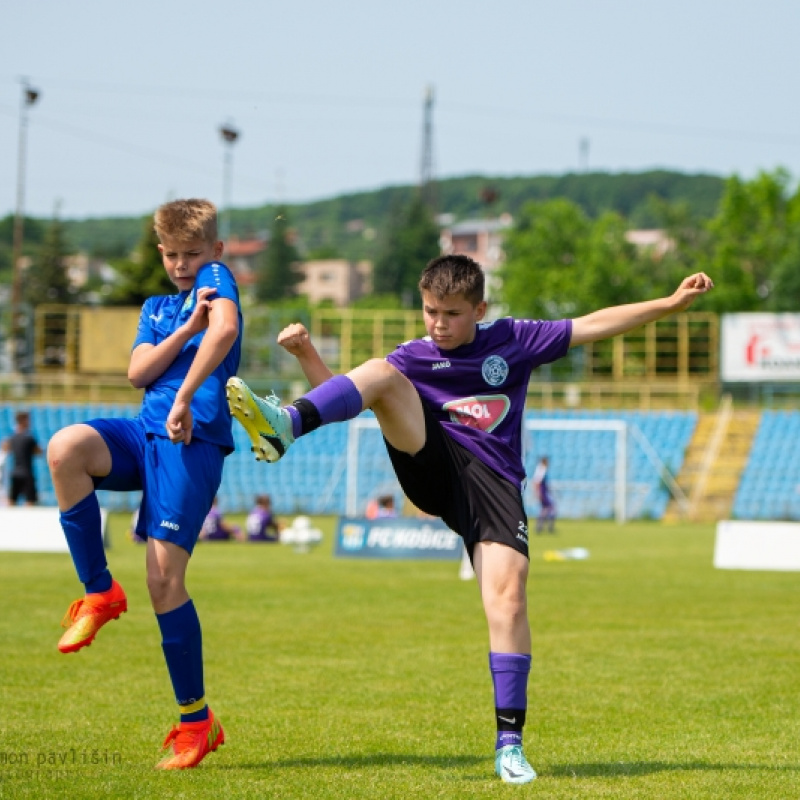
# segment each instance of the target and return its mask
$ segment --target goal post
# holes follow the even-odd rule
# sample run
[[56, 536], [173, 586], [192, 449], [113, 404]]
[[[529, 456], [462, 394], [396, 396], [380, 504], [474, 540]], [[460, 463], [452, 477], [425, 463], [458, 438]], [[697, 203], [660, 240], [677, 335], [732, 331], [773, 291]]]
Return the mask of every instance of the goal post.
[[615, 434], [614, 482], [614, 510], [615, 520], [619, 523], [625, 523], [627, 519], [627, 485], [628, 423], [621, 420], [558, 420], [526, 419], [524, 424], [526, 432], [532, 432], [537, 430], [550, 431], [609, 431]]
[[[627, 521], [627, 469], [628, 423], [620, 420], [553, 420], [525, 419], [525, 430], [531, 432], [538, 430], [561, 431], [612, 431], [615, 435], [614, 506], [615, 519], [620, 523]], [[360, 461], [364, 451], [363, 440], [366, 432], [375, 431], [380, 436], [378, 421], [372, 416], [359, 416], [349, 422], [347, 442], [346, 495], [346, 512], [348, 516], [358, 516], [368, 494], [363, 487], [359, 485]], [[372, 492], [388, 491], [387, 485], [391, 483], [399, 492], [400, 488], [395, 478], [387, 454], [386, 459], [391, 475], [370, 475], [381, 485], [373, 487]]]
[[[573, 481], [571, 486], [566, 481], [555, 482], [555, 490], [561, 484], [564, 489], [604, 496], [601, 506], [608, 509], [610, 500], [614, 519], [621, 524], [641, 513], [642, 500], [652, 488], [652, 478], [648, 478], [646, 483], [636, 482], [637, 469], [631, 460], [633, 456], [631, 449], [635, 445], [649, 464], [649, 468], [682, 507], [687, 503], [686, 497], [659, 453], [635, 422], [621, 419], [541, 419], [526, 415], [524, 422], [525, 441], [523, 450], [531, 451], [529, 438], [537, 432], [605, 432], [613, 436], [613, 447], [609, 441], [613, 463], [608, 465], [607, 477]], [[349, 423], [347, 440], [345, 505], [347, 516], [357, 516], [362, 513], [368, 500], [378, 494], [391, 493], [400, 496], [401, 490], [384, 447], [378, 423], [374, 416], [361, 415]], [[526, 467], [531, 475], [533, 467], [526, 461]], [[584, 512], [586, 516], [594, 516], [590, 508]], [[596, 453], [598, 445], [594, 443], [591, 451]], [[586, 457], [590, 456], [588, 439]], [[376, 437], [370, 442], [366, 437]]]

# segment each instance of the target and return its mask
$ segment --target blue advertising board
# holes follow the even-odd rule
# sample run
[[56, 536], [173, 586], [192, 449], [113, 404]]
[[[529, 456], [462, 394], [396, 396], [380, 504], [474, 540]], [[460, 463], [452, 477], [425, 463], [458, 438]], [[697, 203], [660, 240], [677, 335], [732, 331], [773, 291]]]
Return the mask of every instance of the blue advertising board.
[[335, 554], [341, 557], [379, 559], [457, 560], [461, 558], [463, 542], [459, 536], [437, 519], [383, 518], [375, 519], [343, 517], [339, 519], [336, 532]]

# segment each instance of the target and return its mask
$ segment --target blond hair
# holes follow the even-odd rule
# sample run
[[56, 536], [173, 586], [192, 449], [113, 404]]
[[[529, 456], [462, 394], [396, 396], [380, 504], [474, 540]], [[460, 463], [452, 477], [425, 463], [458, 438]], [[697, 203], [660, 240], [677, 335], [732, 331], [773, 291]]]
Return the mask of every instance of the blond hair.
[[210, 243], [215, 243], [218, 239], [216, 206], [208, 200], [200, 199], [185, 199], [168, 202], [159, 207], [154, 214], [154, 228], [157, 235], [162, 241], [165, 236], [174, 238], [180, 241], [199, 240]]

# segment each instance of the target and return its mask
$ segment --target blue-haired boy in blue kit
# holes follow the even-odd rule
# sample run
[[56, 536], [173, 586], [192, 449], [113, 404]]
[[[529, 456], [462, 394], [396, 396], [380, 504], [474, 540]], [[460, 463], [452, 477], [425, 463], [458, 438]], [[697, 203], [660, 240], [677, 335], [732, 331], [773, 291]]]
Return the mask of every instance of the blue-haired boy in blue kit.
[[169, 202], [155, 212], [154, 225], [165, 270], [179, 291], [175, 295], [148, 297], [142, 308], [127, 375], [133, 387], [145, 389], [140, 415], [132, 419], [96, 419], [64, 428], [55, 434], [48, 445], [48, 461], [59, 505], [61, 522], [75, 567], [86, 594], [71, 605], [64, 622], [69, 624], [57, 647], [66, 654], [90, 645], [101, 627], [127, 610], [126, 595], [109, 571], [103, 547], [100, 510], [95, 490], [143, 491], [136, 532], [147, 537], [146, 564], [148, 590], [162, 636], [162, 647], [180, 712], [180, 724], [172, 728], [163, 745], [171, 752], [156, 765], [161, 769], [192, 768], [224, 741], [224, 731], [205, 701], [200, 620], [185, 585], [185, 575], [191, 553], [220, 484], [224, 458], [234, 450], [230, 415], [225, 399], [225, 383], [238, 369], [241, 348], [242, 319], [237, 287], [230, 270], [220, 261], [224, 244], [218, 239], [216, 207], [208, 201], [192, 199]]

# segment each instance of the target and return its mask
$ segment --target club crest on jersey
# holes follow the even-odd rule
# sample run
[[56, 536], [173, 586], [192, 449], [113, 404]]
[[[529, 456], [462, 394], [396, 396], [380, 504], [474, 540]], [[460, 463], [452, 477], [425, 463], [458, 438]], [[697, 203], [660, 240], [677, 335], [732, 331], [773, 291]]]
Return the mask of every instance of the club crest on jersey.
[[181, 313], [187, 312], [192, 310], [194, 306], [195, 296], [195, 289], [193, 288], [187, 296], [181, 309]]
[[451, 421], [488, 432], [492, 431], [506, 416], [510, 407], [510, 402], [507, 396], [499, 394], [497, 395], [484, 395], [454, 400], [444, 404], [442, 408], [449, 413]]
[[509, 372], [509, 368], [507, 362], [501, 356], [493, 355], [485, 359], [482, 365], [482, 376], [489, 386], [499, 386], [503, 384], [508, 376]]

